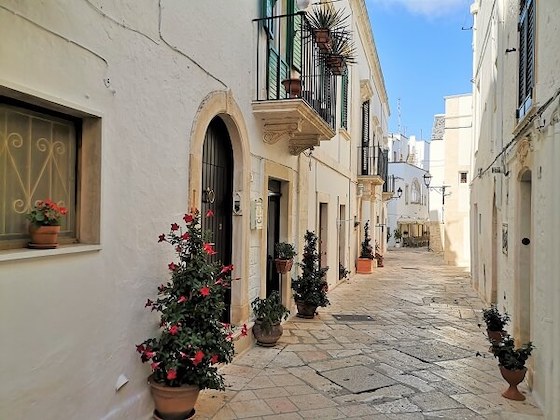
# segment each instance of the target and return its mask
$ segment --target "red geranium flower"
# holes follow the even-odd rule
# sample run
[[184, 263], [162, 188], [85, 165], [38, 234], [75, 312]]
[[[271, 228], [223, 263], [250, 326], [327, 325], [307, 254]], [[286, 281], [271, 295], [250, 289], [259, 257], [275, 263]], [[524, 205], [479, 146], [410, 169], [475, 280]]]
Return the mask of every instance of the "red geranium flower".
[[144, 354], [147, 359], [150, 359], [154, 357], [156, 353], [151, 351], [146, 351]]
[[149, 307], [153, 305], [153, 301], [149, 299], [148, 298], [146, 304], [145, 302], [145, 307]]
[[210, 294], [210, 288], [208, 286], [204, 286], [199, 290], [201, 295], [206, 297], [207, 296]]
[[165, 234], [161, 234], [160, 236], [159, 234], [159, 238], [158, 242], [161, 242], [166, 241], [165, 236]]
[[179, 331], [179, 327], [177, 325], [173, 325], [168, 329], [170, 330], [168, 330], [171, 335], [176, 335]]
[[181, 238], [186, 241], [189, 240], [190, 236], [191, 235], [187, 232], [185, 232], [182, 236], [181, 234]]
[[206, 217], [212, 217], [214, 216], [214, 212], [213, 211], [209, 209], [206, 213]]
[[232, 265], [226, 265], [228, 266], [223, 266], [221, 270], [220, 274], [222, 274], [230, 272], [234, 269], [234, 266]]
[[209, 255], [214, 255], [217, 253], [213, 248], [213, 244], [209, 243], [205, 243], [203, 246], [203, 250]]
[[177, 302], [180, 303], [182, 303], [188, 300], [187, 299], [186, 297], [182, 295], [183, 296], [180, 296]]
[[177, 267], [177, 266], [174, 262], [170, 262], [172, 263], [168, 264], [168, 267], [170, 271], [175, 271]]
[[175, 231], [179, 230], [179, 225], [177, 223], [173, 223], [172, 225], [171, 223], [171, 231]]
[[168, 380], [172, 380], [176, 379], [177, 374], [175, 369], [170, 369], [167, 374], [167, 378]]
[[136, 345], [136, 351], [139, 353], [143, 353], [145, 350], [145, 346], [142, 344], [138, 345]]
[[185, 214], [183, 218], [183, 219], [187, 224], [189, 223], [193, 223], [191, 222], [195, 219], [194, 218], [192, 214]]
[[243, 324], [241, 331], [241, 336], [247, 336], [247, 325], [245, 324]]
[[152, 365], [151, 366], [152, 370], [156, 370], [159, 369], [159, 364], [160, 366], [161, 362], [154, 362], [150, 364]]
[[212, 364], [215, 364], [219, 362], [219, 356], [217, 355], [213, 355], [210, 360], [211, 365]]
[[196, 352], [194, 358], [191, 359], [194, 365], [196, 366], [200, 363], [201, 363], [204, 357], [204, 352], [203, 352], [200, 350]]

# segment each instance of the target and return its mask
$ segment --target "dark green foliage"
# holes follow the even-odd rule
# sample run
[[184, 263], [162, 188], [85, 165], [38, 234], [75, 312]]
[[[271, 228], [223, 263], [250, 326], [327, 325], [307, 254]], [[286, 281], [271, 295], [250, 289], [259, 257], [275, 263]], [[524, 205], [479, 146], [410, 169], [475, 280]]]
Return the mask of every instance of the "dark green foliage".
[[508, 335], [499, 343], [494, 343], [492, 347], [492, 351], [494, 355], [498, 359], [500, 366], [510, 370], [519, 370], [523, 369], [528, 358], [534, 348], [531, 342], [524, 344], [520, 348], [515, 348], [514, 339]]
[[311, 12], [306, 14], [310, 27], [313, 29], [327, 29], [330, 31], [340, 31], [345, 26], [349, 16], [344, 14], [344, 9], [339, 9], [337, 10], [326, 5], [322, 5], [314, 8]]
[[307, 231], [305, 235], [306, 244], [304, 250], [302, 262], [298, 264], [302, 271], [298, 278], [292, 281], [292, 288], [294, 292], [294, 299], [318, 307], [324, 307], [328, 305], [329, 301], [327, 297], [328, 284], [324, 278], [329, 267], [319, 268], [319, 258], [317, 250], [317, 237], [312, 231]]
[[347, 277], [350, 272], [350, 271], [345, 268], [340, 262], [339, 264], [339, 280], [340, 280]]
[[491, 305], [491, 307], [487, 309], [482, 309], [484, 320], [486, 324], [488, 330], [493, 331], [502, 331], [509, 321], [510, 319], [509, 315], [506, 313], [503, 315], [500, 314], [496, 306], [497, 305]]
[[[230, 287], [230, 276], [233, 266], [223, 266], [209, 261], [209, 256], [215, 253], [213, 245], [206, 240], [201, 229], [199, 211], [184, 216], [185, 228], [173, 223], [169, 234], [161, 234], [158, 242], [166, 242], [175, 248], [177, 259], [169, 264], [170, 280], [158, 287], [158, 298], [154, 301], [148, 299], [145, 306], [160, 313], [160, 335], [156, 338], [151, 338], [136, 346], [143, 362], [151, 362], [154, 378], [156, 382], [176, 387], [186, 384], [196, 385], [201, 388], [224, 389], [223, 377], [217, 371], [218, 363], [227, 363], [232, 360], [234, 349], [230, 327], [219, 321], [225, 306], [224, 299], [225, 290]], [[205, 217], [213, 217], [210, 211]]]
[[277, 259], [288, 260], [292, 259], [296, 254], [294, 246], [289, 243], [281, 242], [275, 244], [275, 256]]
[[363, 258], [374, 259], [374, 255], [373, 248], [370, 243], [371, 242], [371, 238], [369, 235], [369, 220], [365, 223], [364, 228], [364, 239], [361, 244], [360, 258]]
[[277, 291], [273, 291], [268, 298], [262, 299], [257, 297], [251, 304], [252, 309], [257, 319], [261, 321], [261, 326], [264, 332], [269, 333], [271, 330], [273, 325], [280, 323], [282, 319], [286, 320], [291, 312], [281, 303], [279, 294]]

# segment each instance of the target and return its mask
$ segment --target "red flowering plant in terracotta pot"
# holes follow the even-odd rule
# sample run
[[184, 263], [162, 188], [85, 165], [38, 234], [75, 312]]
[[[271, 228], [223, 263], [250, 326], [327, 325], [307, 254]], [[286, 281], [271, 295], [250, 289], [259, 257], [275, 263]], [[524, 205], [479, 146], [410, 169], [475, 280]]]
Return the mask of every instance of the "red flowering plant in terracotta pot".
[[30, 221], [29, 230], [31, 238], [30, 247], [35, 248], [55, 248], [58, 246], [57, 239], [62, 219], [67, 213], [67, 209], [61, 206], [49, 199], [37, 201], [26, 217]]
[[[209, 240], [209, 235], [202, 231], [199, 210], [194, 211], [183, 216], [184, 228], [173, 222], [169, 234], [161, 234], [158, 240], [174, 247], [177, 258], [168, 264], [170, 279], [167, 283], [159, 285], [157, 299], [153, 301], [148, 299], [145, 306], [160, 313], [160, 324], [161, 332], [159, 338], [150, 338], [136, 346], [143, 363], [150, 363], [153, 372], [149, 379], [158, 413], [162, 418], [177, 416], [187, 416], [194, 406], [199, 390], [207, 388], [224, 390], [224, 380], [218, 369], [218, 364], [231, 362], [234, 352], [232, 327], [219, 321], [225, 306], [224, 297], [226, 289], [230, 287], [230, 274], [234, 267], [230, 265], [224, 266], [210, 261], [209, 256], [216, 254], [214, 246]], [[197, 393], [190, 407], [163, 412], [166, 408], [159, 408], [154, 389], [163, 387], [184, 389], [190, 387]], [[246, 335], [246, 325], [241, 330], [242, 335]], [[209, 211], [205, 217], [212, 217], [213, 213]]]

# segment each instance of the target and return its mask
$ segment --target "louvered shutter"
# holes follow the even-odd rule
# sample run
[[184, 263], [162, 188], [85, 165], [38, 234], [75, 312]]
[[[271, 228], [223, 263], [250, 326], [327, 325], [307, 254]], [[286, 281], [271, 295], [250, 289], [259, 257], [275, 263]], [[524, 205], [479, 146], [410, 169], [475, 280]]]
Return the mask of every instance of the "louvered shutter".
[[369, 120], [370, 102], [366, 100], [362, 105], [362, 150], [361, 157], [362, 155], [361, 175], [369, 175]]
[[269, 49], [268, 67], [268, 100], [277, 99], [285, 95], [285, 89], [280, 85], [281, 81], [288, 78], [288, 67], [286, 62], [280, 58], [277, 52], [272, 48]]
[[[274, 12], [274, 6], [277, 0], [262, 0], [261, 7], [261, 14], [263, 18], [272, 17]], [[263, 21], [263, 26], [268, 33], [271, 38], [273, 37], [274, 33], [274, 19], [268, 19]]]
[[341, 97], [341, 127], [347, 129], [348, 129], [348, 82], [349, 84], [348, 75], [348, 71], [342, 76]]
[[518, 117], [522, 117], [527, 112], [528, 102], [532, 95], [532, 89], [534, 85], [534, 69], [535, 47], [535, 0], [521, 0], [520, 5], [520, 14], [518, 27], [519, 35], [519, 81], [518, 100], [519, 104]]

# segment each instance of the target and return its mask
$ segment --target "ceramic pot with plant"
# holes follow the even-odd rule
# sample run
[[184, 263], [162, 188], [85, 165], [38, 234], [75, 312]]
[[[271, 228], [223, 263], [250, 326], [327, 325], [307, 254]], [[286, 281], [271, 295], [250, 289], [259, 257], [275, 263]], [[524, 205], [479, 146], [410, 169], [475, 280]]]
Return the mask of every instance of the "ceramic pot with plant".
[[253, 329], [253, 333], [257, 341], [257, 344], [266, 347], [270, 347], [274, 346], [283, 333], [283, 328], [280, 321], [288, 319], [290, 311], [281, 303], [278, 291], [274, 291], [266, 298], [262, 299], [257, 297], [251, 304], [252, 309], [256, 319]]
[[346, 71], [348, 65], [356, 63], [356, 49], [354, 44], [346, 33], [342, 35], [332, 38], [332, 47], [330, 51], [325, 54], [325, 61], [332, 74], [337, 75], [343, 75]]
[[491, 344], [497, 343], [501, 341], [503, 336], [507, 334], [504, 329], [510, 320], [509, 314], [505, 313], [502, 316], [499, 312], [496, 305], [492, 304], [490, 308], [482, 310], [483, 316], [484, 321], [485, 321], [488, 338]]
[[370, 243], [372, 238], [369, 235], [369, 219], [364, 226], [364, 238], [361, 244], [360, 252], [360, 256], [357, 260], [356, 269], [357, 274], [368, 274], [372, 273], [375, 266], [374, 260], [375, 256], [373, 250], [373, 248]]
[[29, 230], [31, 241], [28, 245], [31, 248], [45, 249], [56, 248], [58, 245], [58, 236], [62, 219], [67, 213], [67, 209], [48, 199], [38, 201], [27, 215], [27, 219], [30, 221]]
[[508, 335], [505, 335], [501, 342], [492, 344], [492, 352], [499, 362], [500, 371], [503, 378], [508, 382], [509, 388], [501, 395], [506, 398], [518, 401], [525, 401], [525, 396], [517, 389], [517, 385], [523, 381], [527, 370], [525, 366], [527, 359], [531, 354], [534, 347], [530, 341], [518, 348], [515, 347], [514, 339]]
[[[231, 362], [234, 352], [233, 333], [229, 325], [221, 322], [220, 318], [225, 306], [224, 293], [230, 286], [230, 275], [234, 267], [211, 262], [210, 257], [216, 253], [208, 235], [202, 232], [199, 210], [194, 211], [183, 216], [184, 224], [171, 223], [170, 232], [159, 236], [159, 242], [172, 246], [177, 257], [167, 265], [170, 278], [167, 283], [159, 285], [157, 298], [146, 302], [145, 307], [160, 314], [159, 333], [157, 337], [148, 339], [135, 347], [143, 362], [150, 364], [152, 372], [148, 379], [156, 407], [155, 418], [167, 419], [185, 418], [192, 414], [199, 391], [206, 388], [224, 390], [224, 381], [217, 368], [218, 364]], [[245, 324], [240, 335], [248, 334]], [[213, 213], [209, 210], [205, 217], [213, 217]]]
[[305, 235], [305, 244], [302, 262], [297, 264], [301, 269], [301, 273], [296, 279], [292, 280], [292, 286], [294, 298], [298, 309], [297, 316], [303, 318], [313, 318], [316, 312], [317, 307], [325, 307], [330, 303], [327, 297], [328, 287], [328, 282], [324, 279], [329, 267], [319, 268], [319, 256], [317, 250], [317, 237], [312, 231], [307, 231]]
[[317, 45], [322, 52], [326, 52], [331, 50], [333, 36], [338, 32], [344, 32], [344, 28], [348, 19], [348, 14], [347, 16], [342, 8], [337, 10], [327, 5], [321, 5], [314, 8], [311, 12], [307, 13], [307, 21], [314, 39]]
[[275, 244], [275, 263], [277, 272], [281, 274], [285, 274], [291, 270], [293, 265], [293, 258], [296, 254], [294, 246], [292, 244], [284, 242], [280, 242]]

